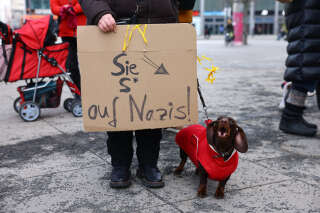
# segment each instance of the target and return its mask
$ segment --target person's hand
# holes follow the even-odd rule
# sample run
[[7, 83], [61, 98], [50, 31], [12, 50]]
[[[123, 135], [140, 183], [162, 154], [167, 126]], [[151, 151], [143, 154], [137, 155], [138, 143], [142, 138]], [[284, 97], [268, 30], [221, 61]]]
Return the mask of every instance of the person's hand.
[[102, 16], [99, 21], [98, 24], [99, 29], [103, 31], [104, 32], [115, 32], [116, 30], [116, 24], [115, 20], [111, 14], [106, 14]]
[[284, 3], [290, 3], [294, 1], [292, 0], [278, 0], [279, 2]]

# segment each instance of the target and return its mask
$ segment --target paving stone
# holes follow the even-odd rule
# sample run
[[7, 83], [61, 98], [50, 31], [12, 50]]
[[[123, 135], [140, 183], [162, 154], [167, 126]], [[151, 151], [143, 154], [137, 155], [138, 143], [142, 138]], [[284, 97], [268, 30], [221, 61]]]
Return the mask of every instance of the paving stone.
[[179, 211], [179, 210], [175, 208], [170, 205], [160, 205], [162, 206], [157, 206], [150, 208], [145, 209], [137, 211], [135, 212], [144, 213], [148, 213], [152, 212], [157, 213], [179, 213], [179, 212], [181, 213], [181, 211]]
[[[226, 194], [233, 191], [241, 189], [253, 187], [266, 184], [270, 184], [290, 179], [290, 178], [284, 175], [274, 172], [270, 171], [270, 170], [246, 160], [240, 158], [239, 165], [235, 173], [231, 177], [226, 186]], [[162, 197], [171, 202], [177, 202], [179, 201], [193, 199], [197, 197], [197, 190], [199, 183], [199, 176], [195, 175], [195, 168], [192, 163], [188, 162], [185, 169], [181, 176], [176, 176], [172, 175], [173, 167], [170, 174], [166, 174], [165, 179], [166, 187], [155, 191], [156, 194]], [[213, 196], [215, 192], [217, 185], [216, 181], [208, 180], [208, 195]], [[168, 163], [165, 159], [161, 166], [163, 166]]]
[[261, 142], [260, 140], [260, 145], [257, 145], [251, 148], [249, 144], [249, 149], [247, 153], [241, 155], [242, 158], [245, 159], [252, 161], [257, 161], [266, 159], [275, 158], [283, 156], [289, 155], [291, 154], [287, 152], [280, 149], [275, 148], [274, 142], [267, 140], [262, 140]]
[[302, 139], [290, 140], [285, 142], [281, 144], [281, 148], [289, 152], [294, 153], [308, 157], [320, 157], [320, 138], [312, 138], [310, 139]]
[[304, 156], [294, 155], [287, 155], [289, 156], [284, 156], [276, 158], [265, 160], [259, 161], [258, 163], [272, 170], [288, 176], [290, 177], [294, 177], [299, 179], [302, 181], [307, 182], [316, 186], [319, 188], [320, 176], [320, 159], [318, 158], [310, 158]]
[[129, 189], [119, 190], [112, 189], [108, 186], [109, 182], [109, 178], [104, 171], [112, 169], [107, 164], [107, 168], [104, 166], [99, 166], [44, 176], [25, 179], [19, 183], [19, 189], [10, 192], [0, 199], [0, 203], [3, 205], [1, 211], [6, 212], [37, 212], [41, 213], [46, 212], [80, 212], [80, 210], [86, 212], [134, 212], [143, 209], [155, 206], [164, 205], [165, 203], [146, 190], [138, 184], [133, 184]]
[[227, 210], [226, 210], [225, 206], [227, 202], [226, 202], [222, 200], [216, 200], [216, 199], [212, 197], [208, 197], [203, 199], [199, 198], [190, 200], [177, 203], [179, 209], [180, 209], [185, 213], [195, 213], [193, 212], [202, 213], [222, 213], [220, 212], [227, 213], [233, 213]]
[[24, 122], [18, 115], [14, 114], [13, 113], [14, 118], [12, 118], [9, 120], [5, 122], [0, 122], [0, 130], [1, 128], [0, 136], [0, 140], [1, 146], [9, 145], [18, 143], [22, 141], [31, 140], [35, 138], [44, 137], [42, 136], [56, 135], [61, 133], [55, 128], [40, 120], [35, 122]]
[[221, 200], [217, 200], [212, 196], [202, 199], [199, 198], [178, 203], [178, 207], [184, 211], [182, 212], [235, 212], [239, 213], [250, 212], [254, 213], [259, 212], [294, 212], [298, 213], [303, 212], [320, 212], [320, 195], [318, 190], [307, 184], [297, 181], [291, 180], [277, 183], [249, 188], [241, 190], [236, 190], [225, 194], [225, 198]]
[[[48, 137], [27, 141], [12, 145], [2, 146], [0, 150], [1, 161], [0, 164], [0, 179], [3, 184], [7, 178], [25, 178], [47, 174], [51, 173], [77, 169], [94, 165], [103, 164], [103, 160], [92, 153], [87, 151], [64, 136], [60, 136], [61, 138]], [[65, 140], [70, 141], [67, 144]]]
[[[225, 204], [226, 209], [232, 212], [298, 212], [320, 212], [320, 194], [319, 190], [308, 184], [294, 180], [290, 180], [274, 184], [266, 185], [259, 187], [250, 188], [238, 191], [231, 192], [226, 198], [226, 205]], [[227, 203], [232, 203], [229, 206]]]

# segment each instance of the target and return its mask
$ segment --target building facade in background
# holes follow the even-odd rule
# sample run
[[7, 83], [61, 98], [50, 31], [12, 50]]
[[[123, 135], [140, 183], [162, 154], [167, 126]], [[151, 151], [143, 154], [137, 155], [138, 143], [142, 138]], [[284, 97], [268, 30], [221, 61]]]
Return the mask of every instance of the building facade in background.
[[[34, 14], [39, 15], [51, 14], [50, 7], [50, 0], [0, 0], [0, 20], [9, 24], [15, 28], [20, 27], [26, 15]], [[224, 27], [228, 18], [232, 18], [233, 3], [238, 0], [205, 0], [204, 25], [206, 31], [213, 35], [224, 33]], [[253, 2], [253, 7], [254, 15], [251, 21], [248, 17], [245, 21], [246, 23], [253, 22], [253, 34], [275, 34], [274, 29], [281, 29], [274, 27], [275, 19], [274, 21], [275, 13], [275, 0], [240, 0], [243, 1]], [[198, 32], [200, 31], [199, 26], [201, 21], [199, 17], [200, 7], [200, 0], [197, 0], [194, 12], [194, 24], [196, 27]], [[280, 5], [279, 12], [279, 19], [277, 23], [280, 25], [283, 23], [283, 5]], [[251, 12], [248, 7], [247, 13]]]
[[25, 0], [1, 0], [0, 3], [0, 20], [8, 24], [14, 28], [16, 28], [20, 27], [21, 23], [21, 19], [22, 19], [25, 13], [26, 9]]
[[[247, 8], [243, 8], [246, 10], [245, 18], [244, 22], [248, 24], [252, 21], [253, 29], [253, 34], [275, 34], [279, 32], [274, 32], [275, 26], [275, 16], [276, 0], [239, 0], [236, 2], [247, 2]], [[223, 28], [226, 23], [226, 19], [232, 18], [233, 5], [236, 0], [204, 0], [205, 3], [204, 20], [205, 29], [209, 29], [212, 34], [223, 34]], [[194, 15], [195, 25], [199, 24], [200, 6], [200, 0], [197, 0], [194, 11]], [[283, 11], [284, 8], [282, 4], [280, 4], [278, 9], [278, 19], [276, 23], [281, 26], [284, 22]], [[250, 8], [252, 12], [253, 18], [252, 20], [249, 19], [250, 15]], [[198, 30], [200, 27], [196, 26]], [[281, 29], [279, 27], [275, 29]]]
[[49, 14], [51, 13], [50, 6], [50, 0], [25, 0], [26, 2], [26, 7], [28, 8], [36, 14]]
[[0, 21], [4, 22], [10, 25], [11, 27], [15, 29], [21, 27], [26, 17], [31, 16], [41, 17], [38, 15], [44, 15], [51, 14], [50, 7], [50, 1], [48, 0], [0, 0]]

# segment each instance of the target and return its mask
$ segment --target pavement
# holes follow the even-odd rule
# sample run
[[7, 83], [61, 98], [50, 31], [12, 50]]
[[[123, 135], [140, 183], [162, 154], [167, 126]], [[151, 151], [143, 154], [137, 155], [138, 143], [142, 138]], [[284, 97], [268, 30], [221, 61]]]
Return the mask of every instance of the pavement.
[[[163, 175], [166, 186], [161, 189], [151, 189], [144, 187], [134, 174], [132, 186], [128, 189], [118, 190], [111, 189], [109, 185], [111, 166], [105, 143], [107, 136], [103, 133], [83, 133], [82, 119], [74, 117], [61, 107], [53, 109], [43, 109], [39, 120], [31, 123], [23, 122], [13, 109], [12, 105], [14, 100], [18, 95], [16, 89], [22, 82], [0, 85], [0, 213], [46, 212], [53, 213], [68, 212], [93, 213], [108, 212], [224, 212], [230, 213], [255, 212], [320, 212], [320, 132], [313, 139], [281, 133], [278, 129], [280, 114], [278, 107], [282, 95], [281, 86], [286, 54], [286, 42], [272, 39], [249, 39], [249, 45], [225, 47], [222, 40], [198, 40], [198, 54], [213, 58], [214, 64], [220, 68], [212, 85], [204, 81], [208, 72], [199, 67], [198, 76], [207, 105], [210, 118], [216, 119], [220, 114], [233, 117], [246, 132], [249, 143], [249, 152], [240, 155], [238, 170], [231, 176], [226, 188], [225, 199], [219, 200], [213, 198], [217, 182], [209, 180], [208, 197], [201, 199], [196, 196], [199, 179], [194, 172], [194, 167], [189, 161], [184, 172], [178, 177], [173, 175], [173, 171], [179, 162], [179, 151], [174, 141], [174, 132], [165, 129], [160, 151], [159, 167]], [[313, 97], [309, 97], [305, 116], [306, 120], [320, 125], [320, 112]], [[199, 123], [203, 123], [205, 117], [201, 106], [199, 103]], [[62, 101], [71, 95], [65, 87], [63, 94]], [[137, 161], [135, 156], [132, 168], [133, 175], [137, 166]]]

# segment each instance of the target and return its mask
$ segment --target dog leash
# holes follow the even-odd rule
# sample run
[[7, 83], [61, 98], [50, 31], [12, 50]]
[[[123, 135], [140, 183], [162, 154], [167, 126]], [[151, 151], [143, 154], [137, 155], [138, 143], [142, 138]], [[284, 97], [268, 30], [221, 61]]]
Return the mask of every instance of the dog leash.
[[204, 110], [205, 115], [207, 119], [208, 121], [209, 119], [208, 113], [207, 111], [207, 107], [204, 100], [201, 90], [198, 78], [197, 81], [197, 88], [200, 99]]

